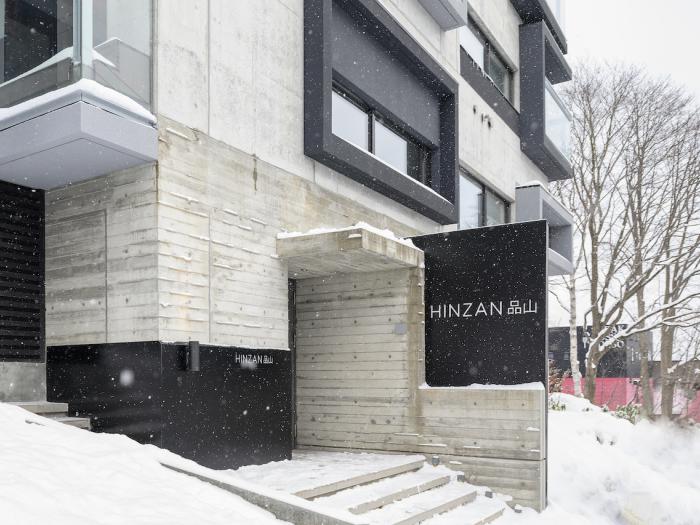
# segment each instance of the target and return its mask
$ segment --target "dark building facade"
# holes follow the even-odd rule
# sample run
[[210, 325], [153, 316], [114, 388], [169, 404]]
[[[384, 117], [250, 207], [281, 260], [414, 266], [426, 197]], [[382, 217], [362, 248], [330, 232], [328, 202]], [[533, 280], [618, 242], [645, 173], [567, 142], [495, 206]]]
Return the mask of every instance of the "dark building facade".
[[[651, 334], [636, 334], [614, 342], [613, 347], [601, 360], [598, 366], [597, 378], [638, 378], [640, 374], [640, 337], [651, 337]], [[549, 358], [556, 368], [562, 371], [571, 371], [569, 327], [550, 327], [549, 332]], [[586, 357], [589, 347], [588, 342], [590, 335], [590, 330], [582, 327], [577, 327], [577, 341], [578, 345], [577, 356], [582, 377], [586, 377]], [[626, 326], [620, 325], [618, 329], [623, 330]]]

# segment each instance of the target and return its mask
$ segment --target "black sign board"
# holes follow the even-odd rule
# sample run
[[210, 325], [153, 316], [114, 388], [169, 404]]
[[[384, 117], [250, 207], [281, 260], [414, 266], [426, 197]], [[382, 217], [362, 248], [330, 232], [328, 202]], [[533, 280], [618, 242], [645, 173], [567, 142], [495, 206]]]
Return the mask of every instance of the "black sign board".
[[431, 386], [466, 386], [472, 384], [520, 384], [540, 381], [547, 385], [547, 221], [535, 221], [415, 237], [411, 240], [425, 252], [425, 350], [426, 381]]

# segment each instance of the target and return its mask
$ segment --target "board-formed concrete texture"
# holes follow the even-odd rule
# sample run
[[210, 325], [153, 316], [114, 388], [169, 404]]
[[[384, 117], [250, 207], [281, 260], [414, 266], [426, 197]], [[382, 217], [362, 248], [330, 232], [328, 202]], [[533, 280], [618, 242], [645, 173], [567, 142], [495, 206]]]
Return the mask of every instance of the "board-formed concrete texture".
[[425, 385], [423, 269], [416, 267], [383, 272], [334, 274], [297, 281], [296, 308], [296, 374], [297, 444], [301, 446], [418, 453], [440, 456], [447, 465], [465, 472], [471, 481], [510, 495], [519, 503], [539, 509], [545, 506], [546, 480], [546, 392], [543, 386], [500, 388], [431, 388]]
[[[233, 2], [226, 0], [159, 1], [154, 22], [154, 109], [157, 119], [157, 161], [46, 191], [46, 340], [48, 345], [196, 340], [204, 344], [287, 349], [290, 343], [288, 280], [313, 261], [283, 257], [277, 234], [325, 228], [349, 228], [361, 221], [404, 237], [453, 229], [454, 225], [443, 225], [304, 155], [304, 0], [269, 0], [265, 2]], [[435, 454], [466, 472], [470, 480], [513, 495], [518, 502], [542, 508], [545, 490], [545, 429], [544, 392], [471, 390], [448, 392], [420, 389], [424, 381], [423, 330], [423, 272], [418, 258], [391, 255], [392, 268], [372, 267], [382, 250], [363, 248], [339, 255], [330, 267], [319, 266], [313, 278], [298, 280], [296, 313], [298, 442], [307, 445]], [[378, 4], [458, 86], [458, 164], [513, 204], [516, 186], [533, 181], [547, 184], [548, 178], [521, 150], [520, 136], [460, 73], [459, 30], [445, 32], [418, 1], [378, 0]], [[484, 26], [515, 73], [513, 111], [520, 110], [520, 17], [511, 0], [472, 0], [470, 14]]]

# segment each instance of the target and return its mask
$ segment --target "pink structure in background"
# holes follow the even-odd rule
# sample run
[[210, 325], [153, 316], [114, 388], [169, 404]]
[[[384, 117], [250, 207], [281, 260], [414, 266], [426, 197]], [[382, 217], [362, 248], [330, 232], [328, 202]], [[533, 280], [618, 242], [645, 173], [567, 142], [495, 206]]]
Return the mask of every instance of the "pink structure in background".
[[[595, 404], [599, 406], [607, 406], [612, 412], [620, 406], [626, 405], [631, 402], [641, 403], [641, 389], [634, 383], [639, 383], [639, 379], [620, 377], [622, 378], [596, 378], [596, 387]], [[700, 392], [696, 392], [696, 397], [689, 402], [682, 393], [677, 392], [674, 401], [674, 414], [691, 418], [696, 422], [700, 422]], [[566, 377], [562, 383], [562, 392], [568, 394], [574, 394], [572, 377]], [[658, 387], [652, 387], [654, 391], [655, 405], [659, 405], [660, 391]], [[584, 385], [583, 377], [580, 384], [583, 391]], [[657, 406], [656, 412], [661, 413]]]
[[[620, 405], [625, 405], [634, 400], [637, 393], [637, 387], [633, 383], [633, 379], [629, 378], [596, 378], [596, 387], [595, 404], [599, 406], [607, 405], [610, 410], [616, 410]], [[562, 392], [569, 394], [574, 394], [573, 381], [572, 377], [566, 377], [562, 383]], [[581, 387], [583, 391], [584, 380], [582, 377], [581, 382]]]

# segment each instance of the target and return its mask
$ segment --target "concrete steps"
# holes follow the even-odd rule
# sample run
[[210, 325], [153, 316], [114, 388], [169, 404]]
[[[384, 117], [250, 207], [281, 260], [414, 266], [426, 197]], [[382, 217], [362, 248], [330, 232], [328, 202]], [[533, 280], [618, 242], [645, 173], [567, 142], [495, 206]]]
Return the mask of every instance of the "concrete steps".
[[425, 461], [417, 460], [395, 466], [374, 471], [369, 473], [365, 473], [345, 479], [303, 490], [295, 492], [295, 495], [307, 499], [312, 499], [333, 494], [346, 489], [366, 484], [408, 472], [415, 471], [423, 467]]
[[[455, 525], [485, 525], [500, 517], [508, 508], [506, 502], [493, 496], [485, 487], [476, 487], [464, 481], [464, 477], [443, 465], [427, 465], [424, 456], [415, 456], [304, 450], [295, 452], [291, 460], [244, 467], [236, 471], [216, 471], [188, 464], [161, 462], [167, 468], [192, 476], [235, 494], [256, 505], [264, 507], [281, 520], [309, 525]], [[301, 493], [314, 494], [303, 499]]]
[[79, 428], [90, 430], [91, 428], [90, 418], [69, 416], [68, 411], [69, 408], [67, 403], [61, 403], [42, 401], [32, 401], [30, 402], [17, 402], [9, 403], [33, 413], [61, 423]]
[[391, 469], [379, 469], [371, 473], [353, 477], [327, 485], [323, 491], [312, 489], [306, 492], [315, 492], [317, 496], [305, 498], [318, 505], [321, 512], [323, 508], [350, 512], [367, 525], [412, 525], [422, 523], [432, 525], [459, 523], [463, 525], [485, 525], [500, 517], [507, 507], [506, 503], [498, 499], [492, 499], [478, 494], [477, 488], [463, 481], [459, 481], [456, 474], [445, 467], [427, 465], [425, 461], [414, 461]]
[[320, 498], [314, 501], [325, 506], [347, 509], [354, 514], [362, 514], [417, 494], [445, 485], [450, 482], [450, 476], [442, 473], [435, 473], [433, 469], [428, 467], [412, 472], [385, 478], [379, 481], [369, 484], [342, 491], [330, 496]]
[[446, 485], [409, 497], [370, 512], [363, 515], [371, 524], [412, 525], [422, 522], [439, 514], [449, 511], [473, 501], [477, 495], [475, 488], [465, 483], [451, 482]]

